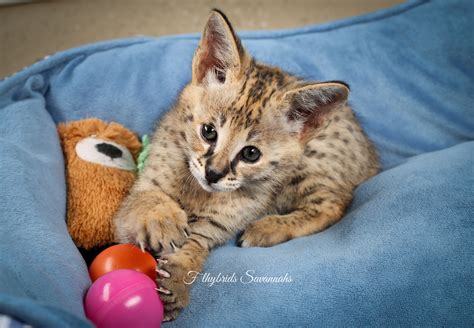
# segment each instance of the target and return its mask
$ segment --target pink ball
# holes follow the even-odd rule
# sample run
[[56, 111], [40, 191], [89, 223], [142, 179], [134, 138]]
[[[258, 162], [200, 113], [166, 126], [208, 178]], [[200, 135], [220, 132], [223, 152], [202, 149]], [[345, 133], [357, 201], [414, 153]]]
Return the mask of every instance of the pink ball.
[[86, 315], [98, 328], [107, 327], [159, 327], [163, 319], [164, 310], [163, 305], [155, 289], [156, 285], [147, 275], [133, 270], [123, 269], [119, 269], [108, 273], [102, 276], [92, 284], [87, 293], [85, 300], [85, 309]]

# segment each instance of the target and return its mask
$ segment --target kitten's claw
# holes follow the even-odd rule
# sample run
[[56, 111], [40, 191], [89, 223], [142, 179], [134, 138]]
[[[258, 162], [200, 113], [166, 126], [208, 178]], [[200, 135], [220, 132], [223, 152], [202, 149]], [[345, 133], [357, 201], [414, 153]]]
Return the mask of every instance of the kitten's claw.
[[176, 319], [176, 318], [179, 314], [179, 310], [173, 310], [165, 314], [163, 321], [166, 322], [172, 321], [172, 320]]
[[154, 270], [161, 276], [165, 278], [169, 278], [170, 276], [170, 275], [167, 271], [163, 270], [157, 268], [157, 269]]
[[160, 264], [164, 264], [168, 263], [168, 260], [160, 258], [156, 258], [156, 261]]
[[156, 290], [156, 291], [160, 293], [167, 294], [165, 295], [170, 295], [171, 293], [172, 292], [166, 289], [161, 287], [158, 287], [154, 289]]
[[173, 251], [174, 252], [179, 249], [173, 241], [172, 242], [171, 240], [170, 245]]
[[251, 246], [247, 240], [242, 240], [241, 238], [238, 242], [238, 246], [241, 247], [246, 248]]
[[185, 238], [189, 238], [190, 234], [190, 233], [188, 229], [184, 229], [183, 232], [183, 233], [185, 237]]
[[139, 241], [139, 245], [142, 252], [145, 253], [145, 246], [143, 241]]

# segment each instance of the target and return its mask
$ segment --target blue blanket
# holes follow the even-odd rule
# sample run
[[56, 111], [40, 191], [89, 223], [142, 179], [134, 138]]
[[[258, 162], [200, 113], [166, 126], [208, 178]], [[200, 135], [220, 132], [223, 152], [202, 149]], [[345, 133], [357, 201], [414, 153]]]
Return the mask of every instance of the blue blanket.
[[[474, 326], [474, 237], [474, 113], [473, 109], [474, 79], [474, 3], [469, 0], [440, 1], [412, 1], [391, 9], [342, 21], [292, 30], [242, 33], [243, 43], [257, 59], [310, 79], [346, 80], [352, 87], [350, 102], [381, 155], [383, 171], [357, 188], [353, 204], [342, 221], [324, 232], [269, 248], [238, 249], [233, 241], [212, 252], [202, 277], [193, 288], [191, 304], [176, 321], [164, 327], [313, 326]], [[56, 54], [0, 82], [0, 313], [34, 326], [81, 327], [89, 325], [84, 316], [82, 298], [89, 284], [86, 266], [67, 233], [65, 222], [66, 201], [63, 158], [55, 127], [58, 122], [93, 117], [121, 123], [140, 134], [150, 133], [156, 120], [170, 107], [180, 90], [190, 79], [190, 62], [199, 38], [198, 34], [160, 38], [134, 38], [90, 45]]]

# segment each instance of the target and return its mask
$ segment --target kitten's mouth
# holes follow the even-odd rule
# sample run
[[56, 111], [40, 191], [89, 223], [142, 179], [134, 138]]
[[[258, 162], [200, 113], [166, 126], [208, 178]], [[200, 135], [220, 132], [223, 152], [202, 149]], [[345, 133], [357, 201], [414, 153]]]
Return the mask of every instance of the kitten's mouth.
[[219, 190], [214, 187], [201, 179], [197, 179], [198, 182], [203, 189], [208, 192], [218, 192]]

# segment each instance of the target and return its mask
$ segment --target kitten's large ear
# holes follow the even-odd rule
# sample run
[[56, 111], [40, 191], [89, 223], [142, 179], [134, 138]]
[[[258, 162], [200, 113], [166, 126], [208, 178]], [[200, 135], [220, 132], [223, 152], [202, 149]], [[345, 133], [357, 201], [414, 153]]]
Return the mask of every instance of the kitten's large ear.
[[324, 124], [325, 119], [330, 112], [346, 104], [350, 89], [348, 85], [342, 82], [334, 82], [328, 82], [305, 84], [294, 89], [286, 93], [285, 98], [289, 104], [289, 108], [287, 114], [287, 118], [291, 123], [295, 123], [300, 126], [300, 135], [303, 140], [309, 137], [311, 133]]
[[[225, 79], [230, 77], [229, 73], [238, 76], [241, 72], [245, 52], [241, 44], [240, 40], [236, 35], [226, 16], [215, 8], [210, 15], [206, 25], [201, 39], [193, 59], [192, 68], [193, 77], [191, 82], [199, 84], [207, 78], [215, 79], [216, 82], [224, 83]], [[207, 76], [208, 72], [213, 75]]]

